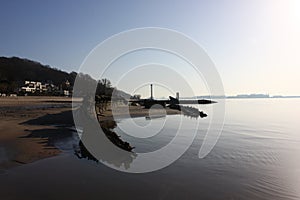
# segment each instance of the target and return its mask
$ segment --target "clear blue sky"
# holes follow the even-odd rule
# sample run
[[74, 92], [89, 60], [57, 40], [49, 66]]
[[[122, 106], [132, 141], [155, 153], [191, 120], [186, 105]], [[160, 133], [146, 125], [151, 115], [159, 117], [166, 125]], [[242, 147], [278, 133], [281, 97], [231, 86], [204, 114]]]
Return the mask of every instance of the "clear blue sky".
[[28, 0], [24, 1], [2, 0], [0, 10], [0, 56], [15, 56], [24, 57], [68, 71], [77, 70], [87, 55], [95, 46], [108, 37], [119, 32], [132, 28], [153, 26], [173, 29], [181, 32], [196, 40], [204, 48], [215, 63], [224, 83], [226, 94], [249, 93], [263, 93], [292, 95], [300, 93], [299, 83], [300, 67], [300, 5], [299, 0], [233, 0], [187, 1], [171, 0], [163, 1], [159, 0], [143, 1], [78, 1], [54, 0], [36, 1]]

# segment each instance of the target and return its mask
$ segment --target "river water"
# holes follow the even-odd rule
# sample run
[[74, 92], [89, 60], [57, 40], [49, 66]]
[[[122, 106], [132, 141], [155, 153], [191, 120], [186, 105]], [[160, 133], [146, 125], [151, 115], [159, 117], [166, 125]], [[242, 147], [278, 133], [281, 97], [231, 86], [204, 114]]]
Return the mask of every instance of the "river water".
[[[75, 137], [65, 138], [54, 142], [56, 147], [64, 152], [58, 156], [28, 164], [8, 170], [0, 175], [0, 193], [1, 199], [134, 199], [249, 199], [300, 199], [300, 134], [299, 130], [300, 108], [300, 99], [232, 99], [226, 101], [226, 109], [224, 127], [220, 137], [212, 151], [204, 159], [199, 159], [198, 155], [206, 130], [209, 126], [212, 105], [204, 105], [200, 107], [209, 117], [196, 119], [179, 115], [175, 115], [152, 119], [150, 128], [146, 129], [142, 138], [135, 138], [138, 128], [132, 126], [125, 120], [116, 121], [118, 126], [113, 130], [124, 140], [135, 146], [135, 152], [143, 153], [157, 150], [168, 144], [175, 135], [178, 124], [182, 122], [181, 129], [188, 133], [195, 123], [199, 124], [195, 140], [184, 154], [172, 164], [160, 170], [143, 174], [130, 174], [117, 171], [91, 159], [84, 158], [80, 160], [74, 153], [79, 140]], [[149, 120], [144, 118], [136, 118], [134, 122], [141, 127], [149, 125]], [[163, 129], [156, 135], [152, 135], [153, 129], [163, 125]], [[131, 130], [127, 134], [125, 130]], [[180, 141], [177, 145], [181, 145]]]

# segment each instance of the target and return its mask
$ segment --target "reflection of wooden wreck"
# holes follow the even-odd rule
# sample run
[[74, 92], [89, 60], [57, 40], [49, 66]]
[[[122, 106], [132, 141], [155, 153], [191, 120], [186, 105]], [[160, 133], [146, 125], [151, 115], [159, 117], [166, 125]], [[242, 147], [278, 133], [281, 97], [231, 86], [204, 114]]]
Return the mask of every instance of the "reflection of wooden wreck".
[[153, 115], [151, 116], [147, 116], [145, 117], [147, 121], [148, 120], [154, 119], [163, 118], [167, 116], [165, 115]]
[[172, 109], [175, 109], [181, 111], [183, 115], [192, 117], [193, 118], [198, 118], [200, 116], [202, 118], [207, 117], [207, 113], [206, 115], [203, 111], [200, 111], [196, 108], [189, 106], [184, 106], [176, 104], [170, 104], [168, 107]]
[[[100, 125], [107, 138], [114, 144], [124, 150], [128, 151], [132, 151], [132, 149], [135, 149], [127, 142], [125, 142], [119, 138], [121, 137], [111, 130], [112, 129], [116, 127], [116, 123], [117, 122], [109, 120], [111, 121], [104, 121], [100, 122]], [[96, 104], [95, 106], [97, 115], [102, 116], [104, 112], [105, 111], [109, 108], [108, 104], [110, 104], [112, 100], [115, 101], [125, 101], [125, 99], [121, 97], [112, 97], [108, 95], [97, 95], [95, 98]]]
[[103, 130], [103, 131], [109, 140], [114, 144], [124, 150], [128, 151], [132, 151], [134, 148], [135, 147], [131, 147], [131, 145], [127, 142], [126, 142], [119, 138], [121, 137], [119, 136], [114, 132], [106, 128], [102, 128]]
[[98, 163], [99, 162], [87, 149], [84, 145], [82, 141], [80, 139], [79, 143], [78, 148], [75, 148], [74, 153], [78, 158], [82, 159], [86, 159], [94, 161]]
[[[131, 147], [129, 143], [122, 140], [120, 138], [115, 132], [111, 131], [111, 128], [115, 128], [116, 126], [116, 122], [114, 121], [105, 121], [100, 123], [103, 131], [108, 139], [114, 144], [124, 150], [131, 152], [134, 147]], [[82, 159], [86, 159], [94, 161], [98, 163], [99, 162], [87, 149], [84, 145], [82, 141], [80, 140], [78, 145], [79, 146], [74, 149], [74, 153], [78, 158]]]
[[111, 129], [115, 128], [117, 126], [115, 121], [109, 120], [105, 121], [100, 122], [101, 127], [107, 138], [114, 144], [124, 150], [128, 151], [132, 151], [134, 148], [129, 143], [124, 141], [113, 131]]

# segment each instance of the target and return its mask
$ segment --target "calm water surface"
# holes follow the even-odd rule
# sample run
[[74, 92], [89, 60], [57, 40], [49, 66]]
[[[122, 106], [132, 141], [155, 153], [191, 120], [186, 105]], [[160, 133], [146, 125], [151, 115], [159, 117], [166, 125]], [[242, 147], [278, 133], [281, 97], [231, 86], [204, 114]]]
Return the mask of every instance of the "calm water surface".
[[[189, 149], [181, 158], [171, 165], [159, 171], [143, 174], [128, 174], [116, 171], [96, 162], [86, 159], [78, 159], [74, 152], [78, 145], [78, 138], [73, 136], [69, 138], [55, 141], [55, 146], [63, 151], [61, 155], [5, 171], [0, 174], [0, 192], [1, 199], [121, 199], [253, 199], [300, 199], [300, 135], [299, 130], [300, 108], [300, 99], [233, 99], [226, 101], [226, 115], [224, 129], [216, 145], [209, 155], [202, 159], [198, 158], [199, 149], [203, 141], [205, 131], [208, 127], [211, 114], [211, 107], [217, 105], [208, 105], [199, 107], [208, 114], [208, 118], [196, 119], [176, 115], [152, 120], [151, 126], [158, 127], [164, 122], [164, 129], [158, 134], [148, 138], [138, 139], [124, 133], [120, 127], [124, 127], [133, 131], [137, 130], [133, 127], [129, 127], [125, 119], [118, 122], [118, 127], [114, 130], [125, 140], [136, 147], [135, 152], [146, 152], [158, 149], [167, 144], [174, 137], [178, 122], [182, 119], [182, 127], [188, 134], [195, 123], [200, 123], [195, 140]], [[138, 118], [134, 121], [141, 127], [146, 125], [150, 122], [144, 118]]]

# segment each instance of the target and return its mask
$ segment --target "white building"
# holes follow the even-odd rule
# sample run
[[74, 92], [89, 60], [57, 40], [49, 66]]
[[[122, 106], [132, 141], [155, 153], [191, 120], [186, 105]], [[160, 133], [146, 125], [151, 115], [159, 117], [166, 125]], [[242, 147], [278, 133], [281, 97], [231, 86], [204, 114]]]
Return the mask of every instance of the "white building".
[[21, 91], [28, 93], [42, 92], [46, 92], [48, 91], [48, 87], [51, 85], [47, 84], [42, 84], [41, 82], [29, 81], [25, 81], [25, 83], [23, 87], [21, 87]]
[[71, 94], [69, 89], [66, 88], [70, 88], [70, 84], [67, 80], [65, 84], [66, 89], [63, 89], [62, 85], [59, 86], [61, 87], [54, 86], [56, 85], [45, 83], [47, 84], [42, 84], [41, 82], [31, 81], [25, 81], [25, 82], [24, 86], [20, 88], [20, 92], [21, 91], [27, 94], [30, 93], [36, 93], [34, 94], [41, 93], [46, 93], [50, 94], [59, 95], [70, 96]]
[[40, 90], [41, 82], [27, 81], [25, 81], [25, 85], [22, 87], [21, 88], [22, 91], [25, 92], [34, 93], [38, 90]]

